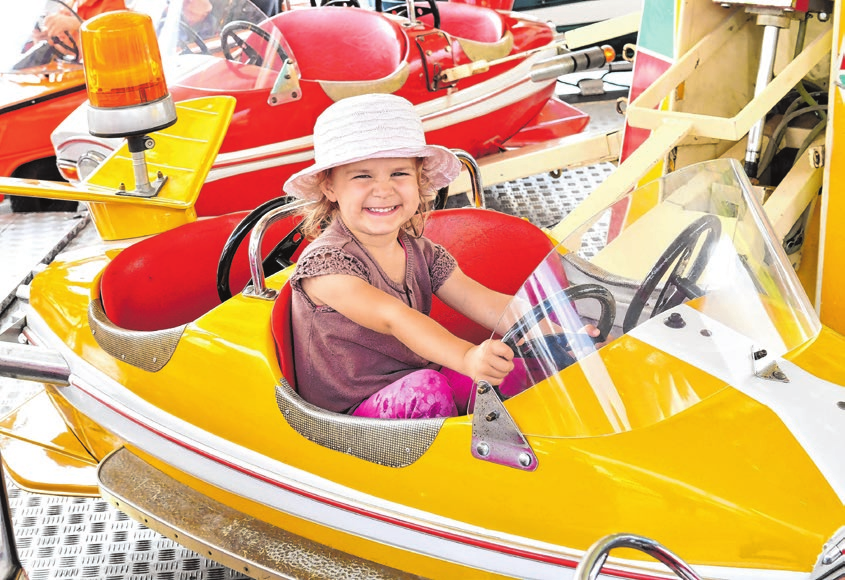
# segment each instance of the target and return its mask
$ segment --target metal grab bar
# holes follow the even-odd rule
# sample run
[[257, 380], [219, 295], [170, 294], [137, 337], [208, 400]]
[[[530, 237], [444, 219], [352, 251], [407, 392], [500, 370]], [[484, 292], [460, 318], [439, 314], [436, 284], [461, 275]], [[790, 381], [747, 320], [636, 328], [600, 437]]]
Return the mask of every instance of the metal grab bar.
[[648, 554], [665, 565], [680, 578], [684, 580], [701, 580], [697, 573], [677, 556], [658, 543], [645, 537], [623, 533], [610, 535], [600, 540], [590, 547], [577, 567], [574, 576], [575, 580], [597, 580], [601, 570], [611, 550], [620, 547], [635, 549]]
[[470, 177], [472, 189], [474, 207], [479, 208], [486, 208], [486, 201], [484, 195], [482, 182], [479, 167], [475, 159], [470, 154], [463, 150], [459, 149], [451, 149], [452, 153], [460, 160], [466, 169]]
[[316, 202], [309, 200], [297, 200], [272, 210], [260, 218], [253, 229], [248, 248], [248, 261], [253, 285], [242, 293], [246, 295], [269, 300], [275, 299], [276, 291], [267, 289], [262, 265], [261, 246], [266, 231], [272, 224], [297, 212], [302, 208]]

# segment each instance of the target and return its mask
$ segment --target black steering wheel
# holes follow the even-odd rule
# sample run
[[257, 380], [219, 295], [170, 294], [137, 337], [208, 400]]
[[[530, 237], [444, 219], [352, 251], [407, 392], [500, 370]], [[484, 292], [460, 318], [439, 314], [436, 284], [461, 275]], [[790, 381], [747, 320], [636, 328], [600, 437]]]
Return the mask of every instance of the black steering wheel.
[[[234, 229], [225, 243], [218, 262], [217, 273], [217, 292], [222, 303], [232, 297], [231, 287], [229, 281], [232, 264], [237, 250], [248, 234], [265, 214], [272, 210], [290, 203], [290, 197], [280, 197], [268, 201], [251, 211]], [[304, 239], [300, 229], [301, 220], [268, 254], [262, 261], [262, 266], [265, 276], [269, 276], [293, 264], [292, 256], [299, 247]]]
[[[696, 285], [706, 266], [721, 232], [721, 223], [716, 215], [703, 215], [685, 228], [670, 244], [656, 262], [636, 291], [628, 308], [623, 324], [623, 332], [626, 333], [636, 326], [652, 294], [666, 274], [672, 268], [656, 301], [649, 317], [653, 317], [690, 299], [702, 296], [704, 292]], [[691, 256], [703, 238], [698, 254], [688, 267]]]
[[61, 47], [67, 52], [61, 53], [61, 59], [68, 62], [80, 62], [81, 58], [81, 51], [75, 39], [69, 34], [65, 34], [65, 36], [69, 42], [69, 43], [64, 42], [59, 36], [53, 36], [52, 39], [53, 44]]
[[195, 52], [191, 48], [191, 42], [201, 51], [197, 54], [203, 54], [207, 55], [211, 53], [201, 36], [186, 22], [181, 17], [179, 23], [180, 33], [185, 33], [184, 39], [181, 34], [179, 36], [178, 43], [182, 48], [181, 54], [191, 54]]
[[220, 32], [221, 45], [225, 58], [232, 61], [238, 60], [233, 51], [236, 46], [248, 57], [244, 64], [263, 66], [264, 60], [260, 53], [245, 40], [240, 37], [237, 33], [246, 31], [254, 33], [274, 48], [283, 63], [288, 57], [280, 45], [267, 31], [248, 21], [242, 21], [238, 20], [227, 23]]
[[[614, 297], [605, 287], [595, 284], [579, 284], [562, 290], [543, 300], [520, 318], [504, 333], [502, 341], [522, 358], [537, 358], [539, 353], [551, 353], [558, 369], [563, 369], [577, 360], [571, 353], [573, 347], [582, 348], [606, 341], [615, 319], [616, 305]], [[575, 311], [570, 308], [572, 302], [590, 298], [599, 301], [601, 310], [597, 324], [599, 336], [591, 337], [585, 333], [576, 332], [546, 334], [539, 338], [529, 339], [517, 342], [542, 320], [548, 317], [555, 310], [560, 312]], [[574, 323], [580, 328], [582, 324], [579, 317]], [[559, 325], [565, 325], [565, 321], [554, 321]]]
[[328, 6], [349, 7], [353, 7], [360, 8], [359, 0], [322, 0], [320, 6]]
[[[415, 19], [431, 13], [433, 21], [433, 28], [440, 29], [441, 20], [439, 11], [436, 0], [414, 0], [414, 13]], [[404, 1], [399, 4], [392, 2], [388, 2], [389, 6], [385, 6], [382, 11], [390, 13], [399, 16], [408, 17], [407, 5]], [[382, 2], [379, 0], [375, 9], [379, 10], [379, 5]]]
[[[67, 52], [62, 54], [59, 50], [55, 52], [61, 59], [70, 62], [80, 62], [81, 58], [81, 52], [77, 43], [71, 34], [66, 31], [65, 36], [68, 42], [67, 43], [58, 36], [53, 36], [51, 39], [52, 44], [60, 47]], [[55, 3], [59, 4], [82, 24], [85, 20], [68, 3], [62, 0], [49, 0]], [[36, 24], [36, 29], [41, 30], [40, 24]]]

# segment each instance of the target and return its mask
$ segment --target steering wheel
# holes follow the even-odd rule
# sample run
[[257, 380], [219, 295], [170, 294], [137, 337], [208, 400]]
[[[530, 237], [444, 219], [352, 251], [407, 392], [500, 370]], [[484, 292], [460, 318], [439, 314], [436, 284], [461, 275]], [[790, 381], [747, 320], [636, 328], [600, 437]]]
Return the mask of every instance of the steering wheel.
[[[418, 18], [427, 14], [431, 14], [433, 21], [433, 28], [440, 29], [441, 20], [436, 0], [414, 0], [414, 7], [415, 17]], [[407, 6], [404, 2], [400, 5], [396, 5], [393, 7], [387, 7], [384, 11], [395, 15], [408, 17], [407, 10]], [[428, 6], [422, 6], [418, 5], [419, 2]]]
[[359, 0], [323, 0], [320, 5], [323, 6], [332, 6], [349, 7], [353, 7], [360, 8]]
[[[562, 290], [543, 300], [520, 318], [504, 333], [502, 341], [522, 358], [537, 358], [539, 353], [550, 352], [559, 370], [575, 362], [575, 358], [570, 352], [574, 347], [583, 348], [606, 340], [615, 320], [616, 306], [614, 297], [605, 287], [595, 284], [579, 284]], [[600, 334], [594, 338], [579, 332], [559, 333], [543, 335], [541, 338], [529, 339], [517, 343], [530, 330], [542, 320], [550, 316], [553, 310], [566, 312], [571, 311], [571, 302], [590, 298], [599, 301], [601, 309], [597, 326]], [[556, 321], [557, 325], [563, 325], [564, 321]], [[574, 324], [581, 325], [580, 317]]]
[[201, 36], [186, 22], [180, 18], [179, 24], [180, 32], [184, 32], [186, 39], [179, 36], [178, 43], [182, 48], [181, 54], [192, 54], [193, 52], [190, 47], [190, 43], [194, 43], [200, 51], [199, 54], [203, 54], [207, 55], [211, 53]]
[[75, 40], [69, 33], [65, 35], [70, 44], [64, 42], [60, 37], [54, 35], [51, 39], [54, 45], [58, 45], [64, 49], [67, 53], [58, 53], [61, 55], [61, 59], [70, 62], [80, 62], [81, 56], [80, 48]]
[[[650, 314], [650, 318], [682, 303], [686, 300], [702, 296], [704, 292], [696, 285], [706, 266], [721, 232], [721, 223], [715, 215], [706, 215], [699, 218], [684, 229], [670, 244], [656, 262], [635, 293], [628, 308], [623, 324], [623, 332], [627, 333], [636, 325], [651, 295], [669, 270], [671, 270]], [[694, 251], [703, 238], [700, 250], [691, 265], [687, 266]]]
[[230, 41], [239, 48], [248, 56], [245, 64], [263, 66], [264, 60], [260, 53], [243, 39], [239, 37], [237, 33], [247, 31], [254, 33], [274, 48], [276, 52], [283, 62], [289, 58], [280, 45], [267, 31], [248, 21], [242, 21], [238, 20], [227, 23], [220, 32], [221, 45], [225, 58], [232, 61], [238, 60], [232, 53], [234, 46], [230, 46]]
[[[290, 202], [290, 197], [280, 197], [268, 201], [251, 211], [234, 229], [225, 243], [218, 262], [217, 273], [217, 292], [222, 303], [232, 297], [231, 287], [229, 282], [231, 267], [237, 250], [248, 234], [265, 214]], [[299, 247], [304, 239], [300, 229], [301, 220], [268, 254], [261, 263], [265, 276], [269, 276], [293, 264], [292, 256]]]

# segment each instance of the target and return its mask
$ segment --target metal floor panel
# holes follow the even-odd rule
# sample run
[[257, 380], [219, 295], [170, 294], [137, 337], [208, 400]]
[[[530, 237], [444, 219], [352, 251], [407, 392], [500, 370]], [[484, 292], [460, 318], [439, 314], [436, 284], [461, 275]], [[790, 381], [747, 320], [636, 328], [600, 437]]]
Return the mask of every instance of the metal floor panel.
[[0, 205], [0, 250], [2, 254], [0, 273], [0, 312], [4, 311], [14, 300], [17, 288], [31, 279], [33, 269], [41, 263], [49, 263], [62, 248], [85, 227], [89, 219], [87, 213], [11, 213], [9, 200], [4, 200]]
[[[101, 499], [61, 497], [27, 493], [6, 479], [19, 553], [25, 570], [31, 580], [217, 580], [244, 579], [248, 577], [197, 554], [132, 520]], [[48, 262], [63, 249], [98, 240], [96, 232], [86, 215], [62, 214], [33, 214], [12, 215], [5, 200], [0, 206], [0, 283], [7, 284], [0, 287], [0, 330], [22, 316], [22, 307], [14, 297], [16, 287], [30, 278], [31, 272], [42, 262]], [[563, 171], [558, 178], [543, 174], [485, 189], [488, 208], [524, 217], [541, 227], [557, 223], [613, 171], [613, 163], [603, 164]], [[40, 391], [34, 383], [0, 378], [0, 417], [5, 415]], [[621, 125], [619, 118], [609, 113], [612, 103], [585, 103], [577, 105], [592, 115], [590, 131]], [[466, 203], [452, 198], [449, 205]]]

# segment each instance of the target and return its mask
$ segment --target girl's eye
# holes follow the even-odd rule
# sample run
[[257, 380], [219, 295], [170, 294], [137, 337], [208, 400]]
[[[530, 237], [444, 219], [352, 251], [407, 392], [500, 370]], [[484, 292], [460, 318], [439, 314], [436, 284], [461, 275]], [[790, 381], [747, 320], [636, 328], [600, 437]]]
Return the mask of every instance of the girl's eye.
[[365, 179], [369, 177], [369, 175], [367, 174], [358, 174], [353, 176], [353, 179]]
[[411, 175], [410, 172], [402, 171], [398, 171], [393, 173], [394, 176], [402, 177]]

